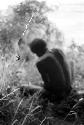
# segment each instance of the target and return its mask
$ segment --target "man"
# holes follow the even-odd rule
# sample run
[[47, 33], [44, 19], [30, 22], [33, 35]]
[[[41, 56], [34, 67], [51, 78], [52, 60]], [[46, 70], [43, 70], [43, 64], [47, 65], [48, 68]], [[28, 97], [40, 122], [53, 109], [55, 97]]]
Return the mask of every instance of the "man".
[[[66, 57], [62, 50], [61, 49], [53, 48], [55, 49], [51, 49], [53, 50], [51, 51], [54, 55], [57, 60], [58, 60], [62, 67], [65, 78], [66, 83], [67, 87], [71, 88], [72, 80], [72, 74], [73, 76], [71, 69], [70, 65], [69, 67], [69, 62], [67, 62]], [[67, 95], [69, 92], [68, 90], [68, 92]]]
[[[38, 62], [36, 64], [37, 67], [39, 72], [40, 72], [41, 75], [44, 82], [44, 86], [43, 86], [44, 88], [46, 97], [52, 100], [50, 97], [52, 96], [50, 95], [55, 95], [55, 100], [58, 104], [59, 103], [70, 93], [71, 89], [70, 83], [67, 83], [71, 81], [67, 81], [66, 83], [66, 80], [62, 65], [58, 59], [58, 58], [56, 59], [55, 55], [51, 52], [49, 52], [47, 48], [46, 43], [44, 40], [40, 39], [36, 39], [32, 41], [29, 46], [30, 46], [31, 51], [36, 54], [39, 58]], [[65, 66], [64, 68], [66, 68]]]

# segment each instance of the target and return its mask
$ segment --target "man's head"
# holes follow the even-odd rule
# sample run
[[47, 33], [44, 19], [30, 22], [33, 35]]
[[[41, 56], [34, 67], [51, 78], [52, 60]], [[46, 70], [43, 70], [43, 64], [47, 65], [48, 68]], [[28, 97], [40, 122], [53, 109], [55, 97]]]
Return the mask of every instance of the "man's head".
[[32, 52], [36, 54], [38, 55], [36, 56], [40, 56], [39, 57], [43, 55], [46, 51], [47, 50], [46, 43], [44, 40], [40, 39], [34, 39], [29, 45]]

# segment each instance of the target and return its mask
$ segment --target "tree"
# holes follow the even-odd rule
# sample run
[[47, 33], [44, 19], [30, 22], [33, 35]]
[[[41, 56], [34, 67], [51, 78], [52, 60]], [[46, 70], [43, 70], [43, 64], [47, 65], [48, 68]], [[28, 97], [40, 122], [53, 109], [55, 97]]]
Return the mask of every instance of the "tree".
[[[28, 82], [28, 78], [29, 80], [32, 78], [34, 82], [38, 79], [39, 79], [41, 81], [41, 77], [39, 78], [39, 74], [37, 73], [36, 69], [33, 65], [28, 63], [31, 59], [32, 58], [34, 58], [35, 57], [31, 55], [27, 45], [28, 45], [28, 43], [32, 41], [34, 38], [39, 37], [43, 39], [49, 44], [59, 44], [63, 42], [59, 40], [62, 36], [62, 33], [49, 21], [46, 15], [49, 11], [54, 11], [46, 5], [46, 2], [41, 2], [34, 0], [30, 0], [22, 2], [18, 5], [11, 7], [12, 11], [12, 12], [11, 16], [2, 16], [1, 20], [0, 21], [0, 48], [2, 51], [3, 56], [4, 54], [4, 59], [7, 55], [7, 61], [5, 58], [2, 65], [3, 74], [2, 81], [4, 81], [5, 84], [7, 79], [7, 83], [11, 83], [14, 81], [10, 79], [12, 79], [16, 77], [17, 80], [17, 74], [19, 74], [18, 77], [19, 77], [25, 81], [20, 80], [24, 83], [26, 80], [27, 77], [27, 84]], [[21, 59], [22, 60], [16, 61], [16, 56], [19, 55], [20, 53]], [[21, 45], [22, 46], [18, 45], [18, 43], [20, 39], [22, 39]], [[18, 73], [19, 71], [20, 69], [20, 73]], [[34, 63], [33, 61], [30, 62]], [[20, 81], [19, 79], [18, 84]], [[26, 73], [23, 72], [25, 71]], [[25, 76], [22, 75], [24, 74]], [[27, 59], [27, 63], [26, 61]], [[9, 79], [8, 77], [9, 75]], [[12, 68], [9, 68], [10, 67]]]
[[[49, 21], [46, 15], [49, 11], [54, 11], [46, 5], [46, 2], [41, 2], [34, 0], [28, 0], [23, 2], [18, 5], [11, 7], [12, 13], [13, 18], [9, 18], [9, 15], [4, 17], [2, 17], [2, 21], [0, 23], [0, 34], [1, 32], [0, 39], [0, 43], [3, 49], [4, 53], [7, 53], [6, 47], [9, 48], [13, 48], [12, 46], [15, 46], [12, 44], [15, 44], [15, 39], [18, 39], [18, 41], [21, 37], [27, 42], [31, 41], [33, 39], [30, 39], [32, 35], [32, 38], [39, 37], [45, 39], [49, 44], [52, 40], [54, 44], [62, 45], [62, 43], [64, 40], [62, 33], [54, 26]], [[11, 43], [11, 47], [9, 47], [10, 45]], [[40, 34], [42, 35], [39, 35]], [[63, 39], [60, 39], [61, 38]]]
[[49, 43], [53, 41], [54, 44], [58, 44], [59, 46], [62, 45], [63, 41], [64, 43], [64, 38], [62, 33], [55, 27], [57, 26], [53, 26], [53, 25], [48, 19], [46, 15], [46, 13], [50, 12], [48, 11], [54, 11], [46, 5], [46, 2], [42, 1], [44, 2], [40, 2], [33, 0], [29, 0], [31, 1], [26, 1], [22, 3], [14, 8], [14, 12], [16, 16], [17, 17], [21, 20], [18, 21], [23, 22], [25, 22], [25, 26], [24, 24], [26, 30], [24, 30], [23, 39], [27, 42], [31, 42], [32, 40], [33, 39], [37, 37], [40, 37], [44, 39]]

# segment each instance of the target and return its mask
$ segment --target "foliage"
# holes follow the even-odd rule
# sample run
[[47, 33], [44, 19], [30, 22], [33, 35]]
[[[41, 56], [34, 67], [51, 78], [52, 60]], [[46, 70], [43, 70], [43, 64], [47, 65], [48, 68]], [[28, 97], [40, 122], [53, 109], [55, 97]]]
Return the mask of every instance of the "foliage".
[[69, 47], [69, 51], [67, 53], [67, 59], [70, 60], [68, 61], [73, 60], [74, 66], [74, 75], [75, 81], [74, 79], [74, 84], [77, 88], [79, 91], [79, 89], [83, 90], [84, 88], [83, 84], [84, 80], [84, 67], [83, 69], [84, 61], [84, 45], [77, 45], [73, 40], [72, 43]]
[[[1, 16], [0, 25], [0, 51], [1, 61], [0, 59], [1, 67], [0, 77], [1, 76], [0, 82], [2, 87], [0, 87], [5, 89], [5, 88], [8, 84], [10, 85], [11, 83], [11, 86], [15, 84], [28, 83], [28, 81], [31, 81], [35, 83], [38, 81], [39, 84], [42, 80], [35, 66], [34, 67], [35, 59], [32, 58], [35, 58], [31, 53], [28, 47], [28, 43], [32, 41], [34, 38], [39, 37], [45, 39], [47, 42], [49, 47], [51, 47], [52, 42], [54, 47], [56, 43], [60, 45], [61, 42], [61, 46], [62, 45], [62, 41], [60, 42], [60, 38], [62, 37], [62, 33], [49, 22], [47, 17], [46, 14], [47, 13], [53, 10], [47, 6], [45, 2], [39, 2], [35, 0], [27, 0], [29, 1], [25, 1], [16, 6], [10, 7], [9, 10], [11, 11], [7, 11], [8, 14], [4, 16]], [[19, 38], [20, 39], [23, 41], [20, 47], [18, 44]], [[20, 57], [20, 60], [18, 60], [18, 57]]]
[[[64, 39], [61, 37], [63, 37], [61, 32], [55, 27], [57, 26], [53, 26], [49, 21], [46, 15], [46, 13], [50, 12], [48, 11], [54, 11], [48, 7], [45, 2], [40, 2], [32, 0], [29, 1], [24, 1], [26, 2], [22, 3], [16, 7], [15, 6], [14, 11], [15, 15], [19, 15], [18, 16], [22, 22], [25, 22], [25, 28], [26, 28], [24, 32], [23, 39], [27, 42], [31, 42], [32, 40], [33, 39], [37, 37], [40, 37], [44, 39], [45, 39], [49, 44], [52, 40], [54, 44], [54, 46], [57, 42], [58, 44], [64, 42]], [[60, 38], [62, 38], [61, 40], [60, 42]]]
[[[0, 23], [0, 66], [0, 85], [1, 91], [5, 94], [3, 98], [1, 99], [0, 100], [0, 123], [3, 125], [28, 125], [26, 124], [33, 125], [47, 125], [51, 124], [52, 125], [56, 124], [56, 125], [79, 124], [77, 125], [83, 124], [83, 117], [84, 113], [83, 110], [83, 106], [84, 100], [80, 101], [79, 99], [83, 97], [84, 95], [79, 95], [76, 93], [71, 93], [70, 97], [66, 100], [64, 100], [58, 107], [56, 104], [49, 102], [46, 103], [46, 100], [40, 99], [39, 98], [40, 92], [35, 92], [32, 96], [31, 94], [27, 92], [28, 97], [20, 96], [21, 92], [13, 92], [14, 88], [25, 84], [29, 85], [28, 84], [30, 81], [37, 84], [42, 82], [41, 76], [39, 74], [35, 66], [36, 57], [32, 55], [27, 45], [30, 42], [35, 38], [37, 37], [42, 38], [47, 42], [49, 48], [57, 46], [61, 47], [65, 41], [64, 42], [64, 37], [60, 30], [50, 22], [49, 21], [46, 15], [49, 11], [53, 11], [52, 9], [48, 8], [45, 2], [39, 2], [35, 0], [28, 0], [16, 6], [12, 7], [11, 6], [12, 14], [9, 19], [9, 15], [1, 18]], [[67, 53], [67, 57], [68, 61], [73, 60], [75, 66], [75, 70], [74, 75], [75, 76], [74, 85], [79, 87], [80, 85], [80, 89], [83, 88], [84, 76], [84, 70], [83, 66], [84, 60], [84, 45], [81, 46], [77, 45], [73, 40], [72, 43], [70, 47], [68, 48], [69, 50]], [[11, 88], [12, 88], [11, 93], [7, 95], [6, 89], [9, 84]], [[21, 37], [22, 41], [22, 42], [21, 46], [18, 45], [18, 41]], [[47, 103], [47, 107], [44, 109], [46, 105]], [[20, 54], [20, 59], [16, 57], [19, 57]]]
[[[22, 93], [21, 94], [20, 88], [15, 89], [14, 91], [8, 94], [1, 99], [0, 100], [0, 123], [3, 125], [18, 125], [16, 124], [23, 125], [28, 125], [26, 124], [33, 125], [44, 125], [48, 124], [55, 125], [53, 124], [60, 125], [68, 125], [66, 124], [73, 125], [71, 124], [75, 125], [75, 124], [79, 125], [84, 123], [83, 117], [84, 119], [84, 114], [83, 110], [84, 100], [82, 97], [84, 95], [79, 95], [73, 90], [69, 97], [68, 96], [67, 100], [63, 100], [58, 106], [54, 101], [54, 103], [42, 98], [41, 96], [42, 92], [42, 89], [40, 92], [39, 90], [35, 91], [31, 88], [28, 88], [28, 86], [23, 86], [24, 89]], [[28, 94], [23, 94], [26, 93]]]

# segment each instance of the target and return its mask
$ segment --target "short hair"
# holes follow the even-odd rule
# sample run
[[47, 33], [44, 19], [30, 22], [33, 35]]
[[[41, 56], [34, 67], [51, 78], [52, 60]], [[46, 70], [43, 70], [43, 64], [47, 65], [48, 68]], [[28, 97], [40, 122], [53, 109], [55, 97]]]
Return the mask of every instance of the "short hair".
[[35, 53], [39, 53], [45, 51], [46, 49], [47, 44], [46, 43], [43, 39], [34, 39], [29, 45], [32, 52]]

